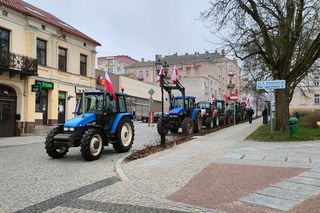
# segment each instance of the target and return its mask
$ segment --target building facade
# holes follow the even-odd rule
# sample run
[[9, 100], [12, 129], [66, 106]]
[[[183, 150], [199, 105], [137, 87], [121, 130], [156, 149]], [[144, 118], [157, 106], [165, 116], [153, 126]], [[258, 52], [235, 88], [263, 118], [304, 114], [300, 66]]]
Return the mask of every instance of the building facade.
[[[84, 89], [94, 89], [96, 85], [95, 76], [95, 67], [96, 47], [100, 45], [99, 43], [56, 17], [21, 0], [9, 0], [7, 1], [2, 1], [0, 9], [0, 48], [1, 53], [0, 80], [0, 136], [13, 136], [22, 133], [31, 133], [39, 125], [54, 125], [65, 121], [73, 116], [76, 102], [75, 97], [77, 91]], [[13, 125], [8, 130], [2, 131], [7, 122]]]
[[[182, 81], [189, 82], [193, 80], [198, 80], [193, 84], [197, 86], [189, 92], [196, 94], [198, 94], [199, 98], [204, 99], [205, 96], [210, 97], [212, 94], [216, 97], [223, 97], [223, 94], [227, 94], [231, 92], [228, 88], [228, 85], [233, 84], [234, 90], [240, 91], [240, 68], [236, 60], [231, 60], [226, 57], [223, 49], [220, 54], [219, 52], [212, 53], [206, 52], [201, 54], [197, 52], [193, 54], [178, 55], [176, 54], [164, 57], [158, 56], [162, 62], [166, 61], [169, 66], [169, 70], [168, 74], [170, 78], [174, 66], [176, 66], [178, 70], [178, 79]], [[144, 61], [142, 62], [136, 63], [126, 67], [126, 73], [138, 76], [138, 80], [145, 82], [157, 82], [157, 73], [155, 67], [155, 61]], [[200, 85], [204, 84], [205, 78], [213, 78], [215, 85], [210, 87], [210, 85]], [[207, 89], [202, 89], [205, 87], [209, 88], [209, 92]], [[190, 77], [190, 81], [186, 79]]]
[[99, 70], [107, 71], [109, 73], [118, 74], [116, 75], [122, 74], [126, 74], [125, 70], [125, 66], [126, 67], [138, 62], [138, 61], [128, 56], [122, 55], [118, 55], [120, 56], [114, 56], [98, 57], [97, 60], [97, 65]]

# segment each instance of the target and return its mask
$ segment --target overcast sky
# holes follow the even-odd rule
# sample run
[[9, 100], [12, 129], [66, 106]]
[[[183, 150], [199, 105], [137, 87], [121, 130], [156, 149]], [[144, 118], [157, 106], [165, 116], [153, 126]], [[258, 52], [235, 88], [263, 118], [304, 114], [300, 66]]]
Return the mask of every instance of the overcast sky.
[[[98, 56], [123, 55], [127, 55], [139, 60], [142, 58], [154, 60], [155, 53], [165, 55], [177, 53], [179, 54], [209, 51], [222, 48], [218, 44], [219, 43], [199, 19], [200, 12], [209, 7], [209, 0], [107, 0], [45, 0], [26, 0], [28, 3], [47, 11], [101, 43], [102, 46], [97, 48]], [[218, 42], [212, 45], [209, 41]]]

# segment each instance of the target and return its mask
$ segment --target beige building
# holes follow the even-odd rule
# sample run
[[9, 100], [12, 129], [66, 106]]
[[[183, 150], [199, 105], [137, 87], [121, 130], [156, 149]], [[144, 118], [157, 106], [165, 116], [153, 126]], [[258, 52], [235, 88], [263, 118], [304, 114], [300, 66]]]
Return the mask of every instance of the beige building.
[[99, 43], [56, 17], [23, 1], [17, 0], [2, 1], [0, 9], [0, 91], [0, 136], [10, 136], [17, 135], [21, 133], [30, 133], [34, 130], [35, 126], [42, 125], [54, 125], [72, 117], [75, 107], [76, 99], [75, 101], [76, 91], [83, 89], [94, 89], [96, 85], [95, 70], [96, 47], [100, 45]]
[[[170, 56], [160, 57], [162, 62], [166, 61], [169, 66], [168, 75], [170, 78], [174, 64], [178, 69], [178, 79], [187, 82], [197, 79], [192, 86], [196, 85], [194, 89], [189, 89], [189, 93], [197, 94], [197, 97], [203, 99], [210, 96], [212, 93], [216, 97], [223, 97], [223, 94], [229, 94], [228, 85], [230, 85], [230, 80], [236, 90], [240, 91], [240, 68], [236, 60], [231, 60], [226, 57], [223, 49], [220, 53], [216, 52], [212, 53], [207, 52], [203, 53], [199, 53], [180, 55], [175, 54]], [[137, 79], [146, 82], [157, 82], [157, 73], [155, 69], [155, 61], [143, 61], [126, 67], [126, 72], [129, 74], [133, 74], [139, 78]], [[215, 83], [211, 88], [210, 85], [204, 85], [204, 80], [198, 80], [202, 77], [208, 77], [209, 75]], [[189, 85], [186, 84], [186, 95], [189, 95], [188, 90]], [[209, 89], [202, 89], [205, 87]], [[192, 78], [189, 80], [186, 78]]]
[[309, 111], [320, 110], [320, 78], [319, 74], [311, 74], [305, 78], [304, 81], [299, 84], [299, 88], [297, 88], [294, 92], [292, 100], [289, 106], [291, 114], [293, 112], [300, 111], [298, 112], [305, 111]]

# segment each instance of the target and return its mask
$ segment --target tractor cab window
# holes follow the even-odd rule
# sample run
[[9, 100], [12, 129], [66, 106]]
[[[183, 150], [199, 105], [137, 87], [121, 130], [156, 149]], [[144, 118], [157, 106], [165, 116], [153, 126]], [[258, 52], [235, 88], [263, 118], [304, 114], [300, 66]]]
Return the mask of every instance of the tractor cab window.
[[173, 100], [175, 101], [174, 102], [173, 107], [176, 108], [184, 107], [183, 103], [183, 99], [181, 98], [177, 98]]
[[216, 108], [220, 110], [224, 109], [223, 108], [223, 103], [221, 102], [215, 102]]
[[119, 107], [119, 111], [122, 113], [127, 112], [126, 105], [124, 98], [124, 96], [119, 96], [117, 97], [118, 99]]
[[205, 109], [210, 108], [209, 102], [199, 102], [198, 104], [198, 108], [201, 109]]
[[116, 104], [115, 100], [110, 97], [112, 96], [107, 95], [106, 98], [106, 112], [109, 113], [116, 113], [117, 111]]
[[189, 109], [193, 108], [195, 103], [194, 99], [189, 99], [187, 100], [187, 104], [186, 104], [188, 109]]
[[98, 113], [102, 113], [103, 103], [103, 94], [87, 94], [86, 93], [84, 102], [85, 104], [85, 112], [91, 112]]

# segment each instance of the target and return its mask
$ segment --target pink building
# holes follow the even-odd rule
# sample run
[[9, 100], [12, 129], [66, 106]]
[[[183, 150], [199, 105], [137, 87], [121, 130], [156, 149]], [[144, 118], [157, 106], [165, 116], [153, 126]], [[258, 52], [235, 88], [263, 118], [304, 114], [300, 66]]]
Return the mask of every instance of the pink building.
[[[199, 85], [199, 91], [191, 91], [197, 94], [203, 94], [199, 97], [204, 97], [213, 94], [217, 97], [222, 97], [224, 93], [228, 94], [237, 90], [240, 92], [240, 68], [236, 60], [233, 60], [226, 57], [223, 48], [221, 53], [216, 52], [212, 53], [207, 52], [203, 53], [196, 52], [192, 55], [187, 53], [183, 55], [174, 54], [169, 56], [161, 57], [161, 61], [166, 61], [169, 66], [169, 70], [168, 75], [171, 76], [171, 70], [175, 64], [178, 69], [178, 79], [185, 82], [184, 85], [187, 88], [195, 85]], [[145, 82], [157, 82], [156, 78], [155, 61], [146, 61], [142, 60], [142, 61], [126, 67], [126, 73], [136, 76], [138, 80]], [[212, 77], [215, 84], [209, 90], [211, 94], [207, 94], [208, 89], [200, 91], [204, 82], [198, 77], [208, 77], [208, 76]], [[228, 84], [230, 87], [230, 80], [233, 87], [233, 91], [228, 90]], [[186, 80], [186, 78], [192, 78], [192, 81]], [[188, 81], [191, 85], [188, 85]]]

